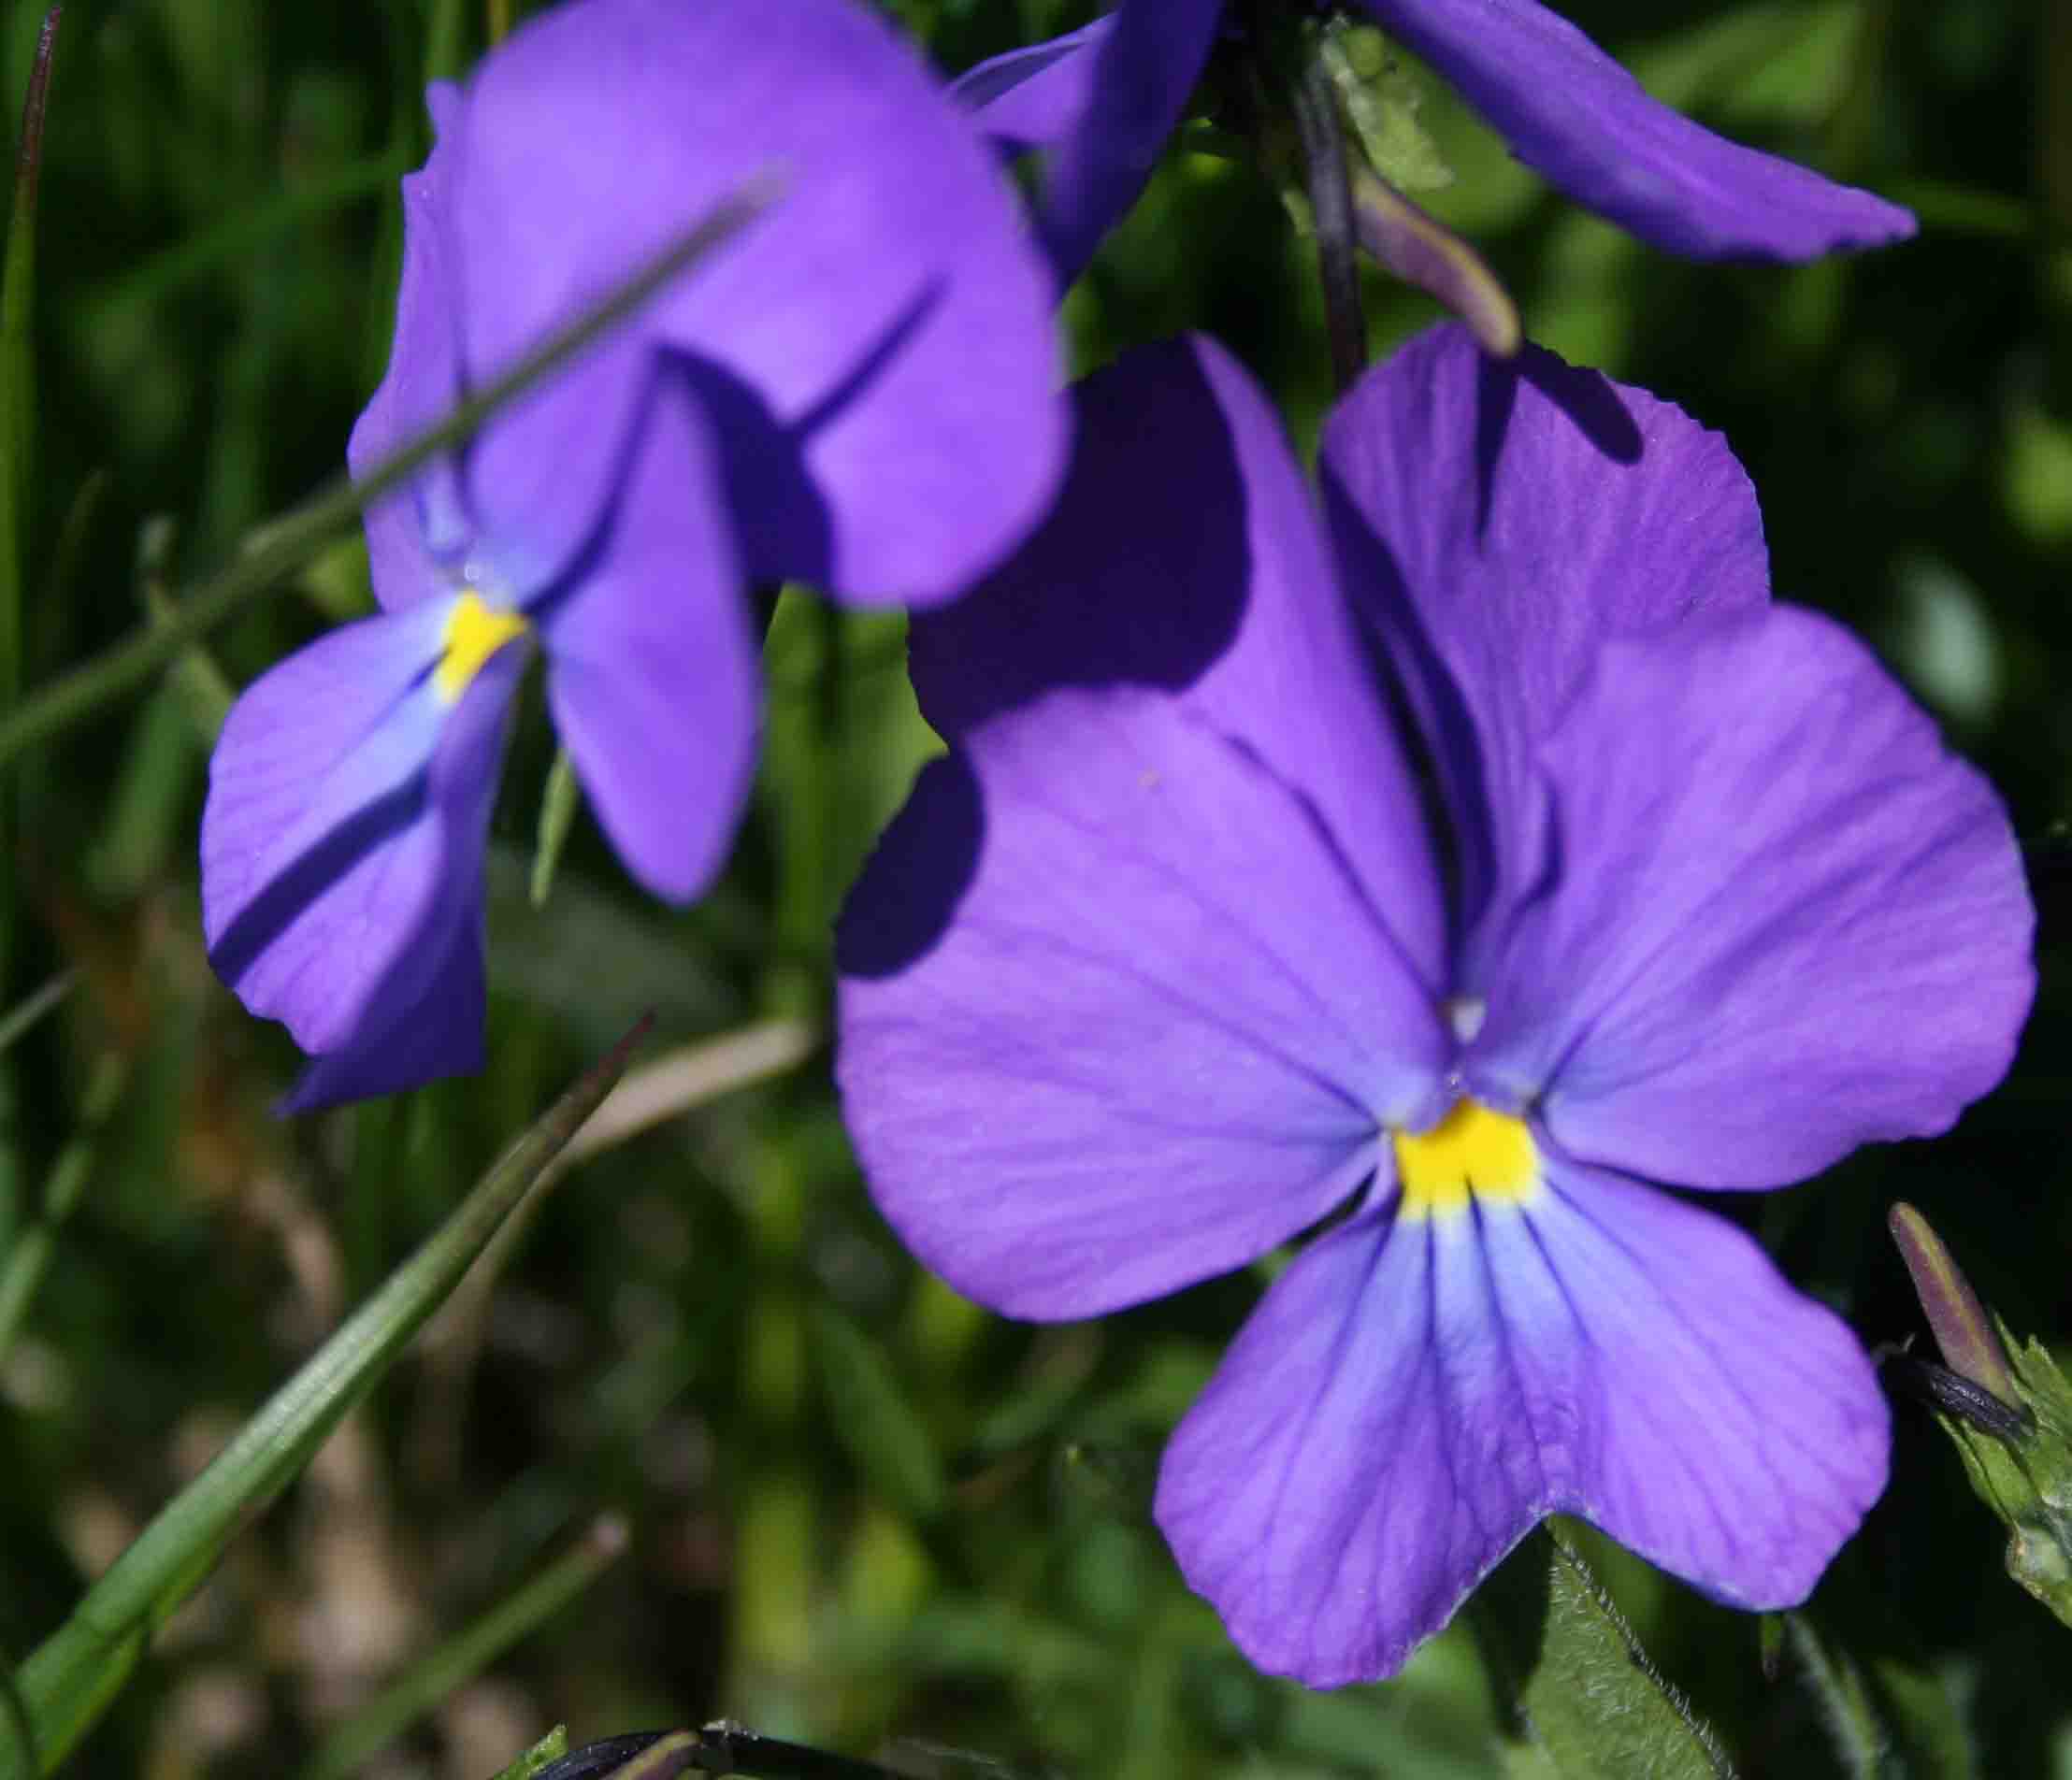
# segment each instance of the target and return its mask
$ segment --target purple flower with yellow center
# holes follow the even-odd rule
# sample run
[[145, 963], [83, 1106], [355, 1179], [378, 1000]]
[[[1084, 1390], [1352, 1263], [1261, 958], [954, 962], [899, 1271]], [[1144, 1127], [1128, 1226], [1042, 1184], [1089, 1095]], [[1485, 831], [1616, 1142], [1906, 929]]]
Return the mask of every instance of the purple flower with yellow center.
[[1725, 444], [1671, 406], [1534, 352], [1499, 366], [1452, 325], [1422, 336], [1353, 387], [1324, 429], [1321, 523], [1266, 402], [1230, 359], [1201, 340], [1142, 352], [1083, 385], [1075, 467], [1046, 526], [971, 599], [915, 623], [911, 653], [923, 709], [952, 750], [925, 769], [843, 912], [838, 1071], [849, 1125], [877, 1203], [918, 1255], [967, 1296], [1025, 1318], [1095, 1316], [1244, 1266], [1307, 1231], [1164, 1454], [1156, 1513], [1185, 1573], [1260, 1667], [1325, 1686], [1389, 1674], [1542, 1515], [1575, 1513], [1721, 1601], [1769, 1609], [1799, 1601], [1884, 1486], [1888, 1414], [1863, 1351], [1836, 1315], [1790, 1287], [1742, 1229], [1669, 1190], [1763, 1190], [1813, 1175], [1863, 1141], [1938, 1133], [2004, 1073], [2032, 996], [2032, 912], [2003, 807], [1860, 643], [1825, 617], [1773, 600], [1754, 495]]
[[743, 586], [799, 577], [863, 603], [941, 601], [997, 562], [1036, 523], [1062, 470], [1067, 407], [1058, 389], [1049, 275], [1002, 175], [965, 114], [886, 26], [851, 0], [775, 0], [750, 9], [669, 0], [580, 0], [522, 28], [460, 90], [431, 89], [438, 146], [404, 187], [406, 243], [391, 364], [349, 444], [355, 472], [378, 463], [741, 191], [774, 179], [781, 194], [769, 210], [566, 372], [519, 399], [471, 442], [369, 510], [367, 530], [379, 616], [340, 628], [269, 671], [237, 700], [214, 755], [202, 832], [204, 922], [212, 963], [253, 1012], [283, 1021], [314, 1060], [287, 1104], [297, 1108], [393, 1090], [480, 1065], [483, 1012], [482, 857], [510, 700], [533, 644], [546, 655], [548, 706], [597, 817], [635, 879], [671, 902], [697, 896], [722, 862], [751, 773], [758, 723], [757, 642]]
[[[1360, 0], [1374, 22], [1452, 84], [1525, 164], [1577, 202], [1661, 249], [1687, 257], [1800, 261], [1841, 249], [1881, 245], [1914, 234], [1912, 215], [1873, 194], [1832, 182], [1795, 164], [1724, 139], [1652, 99], [1637, 81], [1569, 22], [1532, 0]], [[957, 87], [1007, 152], [1044, 151], [1043, 226], [1055, 258], [1067, 280], [1082, 269], [1102, 237], [1132, 204], [1181, 116], [1224, 19], [1223, 0], [1128, 0], [1078, 33], [997, 57], [969, 72]]]

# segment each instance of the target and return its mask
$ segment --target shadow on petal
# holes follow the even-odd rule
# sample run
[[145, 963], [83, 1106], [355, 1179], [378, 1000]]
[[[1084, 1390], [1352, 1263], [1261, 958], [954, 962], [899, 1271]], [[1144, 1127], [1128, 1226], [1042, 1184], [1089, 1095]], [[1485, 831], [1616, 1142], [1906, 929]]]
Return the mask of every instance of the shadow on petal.
[[842, 976], [869, 979], [893, 977], [928, 955], [948, 926], [975, 875], [985, 833], [983, 802], [977, 779], [967, 757], [956, 754], [930, 762], [919, 775], [906, 804], [880, 840], [876, 853], [842, 911], [836, 935], [837, 968]]

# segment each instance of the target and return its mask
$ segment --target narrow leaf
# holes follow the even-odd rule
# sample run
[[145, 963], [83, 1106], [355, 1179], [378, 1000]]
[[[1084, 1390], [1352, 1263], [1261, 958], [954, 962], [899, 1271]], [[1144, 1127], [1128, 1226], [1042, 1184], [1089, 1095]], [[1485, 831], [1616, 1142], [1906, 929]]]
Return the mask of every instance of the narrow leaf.
[[529, 885], [530, 903], [535, 910], [543, 908], [548, 900], [557, 866], [581, 802], [581, 789], [567, 747], [559, 747], [556, 752], [544, 787], [538, 828], [538, 840]]
[[[299, 1473], [339, 1421], [369, 1393], [420, 1327], [453, 1291], [492, 1236], [616, 1082], [646, 1025], [643, 1020], [511, 1146], [444, 1223], [243, 1428], [218, 1457], [165, 1507], [92, 1587], [68, 1620], [28, 1658], [18, 1678], [36, 1730], [45, 1773], [55, 1768], [116, 1695], [156, 1629], [201, 1582], [239, 1527]], [[11, 1752], [0, 1765], [0, 1780], [26, 1780]]]
[[924, 1519], [939, 1510], [946, 1488], [934, 1442], [901, 1388], [895, 1368], [879, 1344], [833, 1306], [814, 1305], [808, 1326], [834, 1429], [873, 1487], [910, 1515]]
[[75, 974], [70, 969], [59, 972], [0, 1017], [0, 1055], [9, 1049], [65, 1000], [74, 985]]

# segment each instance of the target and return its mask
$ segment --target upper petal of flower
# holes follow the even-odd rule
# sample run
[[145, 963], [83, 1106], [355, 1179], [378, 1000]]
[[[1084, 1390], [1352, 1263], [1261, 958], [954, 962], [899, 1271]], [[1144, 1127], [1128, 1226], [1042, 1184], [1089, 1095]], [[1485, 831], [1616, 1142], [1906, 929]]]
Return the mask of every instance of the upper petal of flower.
[[1761, 608], [1768, 599], [1767, 556], [1754, 491], [1723, 440], [1667, 403], [1531, 348], [1505, 364], [1487, 359], [1463, 327], [1447, 323], [1419, 336], [1362, 379], [1335, 408], [1324, 429], [1320, 463], [1325, 502], [1345, 584], [1398, 673], [1449, 795], [1461, 857], [1463, 926], [1472, 926], [1501, 875], [1520, 885], [1538, 875], [1539, 794], [1533, 783], [1532, 751], [1585, 678], [1605, 639], [1711, 611]]
[[453, 191], [471, 376], [502, 364], [753, 181], [777, 178], [779, 200], [741, 237], [656, 298], [646, 325], [708, 366], [727, 447], [725, 470], [750, 574], [811, 578], [858, 598], [935, 600], [960, 591], [1034, 522], [1053, 493], [1066, 446], [1049, 275], [1004, 178], [969, 118], [887, 25], [853, 0], [768, 0], [755, 7], [685, 6], [678, 0], [579, 0], [529, 22], [483, 64], [468, 91]]
[[982, 130], [999, 151], [1010, 155], [1058, 146], [1078, 126], [1093, 96], [1101, 46], [1115, 30], [1117, 14], [1108, 13], [1079, 29], [1042, 42], [1010, 50], [976, 65], [951, 83], [950, 92], [973, 111]]
[[[352, 431], [347, 454], [352, 474], [361, 478], [445, 416], [463, 398], [460, 294], [455, 272], [449, 187], [453, 169], [453, 122], [459, 96], [455, 87], [439, 82], [426, 93], [436, 129], [435, 146], [424, 167], [402, 179], [404, 245], [390, 361], [383, 378]], [[456, 479], [457, 454], [450, 453], [424, 467], [413, 479], [370, 506], [365, 517], [373, 589], [381, 605], [394, 610], [439, 593], [450, 584], [437, 559], [464, 551], [472, 531]]]
[[1699, 1187], [1767, 1187], [1811, 1174], [1865, 1141], [1938, 1133], [2005, 1072], [2034, 992], [2033, 912], [2007, 817], [1984, 778], [1944, 750], [1935, 725], [1848, 632], [1811, 612], [1782, 606], [1605, 645], [1594, 673], [1541, 752], [1552, 795], [1558, 866], [1544, 896], [1492, 921], [1462, 989], [1487, 998], [1489, 1022], [1467, 1058], [1472, 1079], [1497, 1079], [1513, 1096], [1537, 1095], [1549, 1131], [1572, 1153], [1648, 1177]]
[[1540, 1189], [1527, 1199], [1415, 1215], [1400, 1198], [1318, 1240], [1273, 1286], [1166, 1450], [1156, 1513], [1190, 1584], [1216, 1604], [1238, 1644], [1259, 1667], [1324, 1687], [1387, 1676], [1447, 1619], [1484, 1574], [1547, 1512], [1574, 1512], [1714, 1597], [1747, 1607], [1777, 1608], [1800, 1601], [1884, 1485], [1889, 1434], [1884, 1403], [1866, 1357], [1836, 1317], [1787, 1286], [1751, 1240], [1720, 1219], [1643, 1186], [1546, 1158]]
[[1115, 11], [1079, 32], [984, 63], [958, 81], [958, 95], [977, 106], [981, 123], [1003, 147], [1049, 151], [1043, 184], [1042, 228], [1062, 287], [1077, 277], [1106, 233], [1135, 202], [1177, 123], [1209, 53], [1222, 13], [1222, 0], [1127, 0]]
[[1340, 592], [1312, 498], [1270, 405], [1245, 372], [1215, 342], [1197, 337], [1134, 352], [1076, 386], [1078, 441], [1068, 482], [1049, 521], [1011, 562], [970, 597], [914, 623], [909, 653], [923, 713], [946, 737], [964, 735], [992, 714], [1063, 685], [1161, 687], [1266, 761], [1316, 809], [1416, 974], [1443, 996], [1445, 920], [1420, 801], [1354, 618]]
[[551, 711], [599, 822], [633, 874], [655, 894], [680, 903], [698, 895], [724, 860], [753, 771], [757, 728], [758, 663], [732, 539], [718, 495], [712, 444], [681, 370], [663, 366], [636, 423], [629, 463], [594, 553], [565, 591], [550, 596], [540, 613]]
[[1667, 251], [1701, 258], [1807, 259], [1835, 250], [1884, 244], [1914, 234], [1912, 214], [1866, 192], [1834, 183], [1801, 166], [1723, 139], [1651, 98], [1633, 77], [1568, 22], [1532, 0], [1361, 0], [1381, 25], [1444, 75], [1507, 140], [1518, 157], [1576, 200]]
[[[211, 963], [254, 1013], [283, 1020], [299, 1044], [311, 1054], [369, 1053], [425, 995], [428, 982], [450, 977], [457, 911], [472, 907], [479, 933], [480, 858], [506, 703], [522, 664], [522, 652], [498, 646], [458, 652], [468, 673], [443, 672], [463, 600], [449, 597], [339, 628], [274, 668], [243, 694], [229, 714], [213, 757], [201, 832], [203, 917]], [[422, 1031], [420, 1079], [471, 1066], [475, 1054], [448, 1053]], [[441, 1027], [448, 1037], [480, 1022], [479, 966], [472, 1020]], [[461, 620], [469, 640], [486, 634]]]
[[1259, 393], [1218, 348], [1192, 341], [1132, 354], [1080, 388], [1080, 449], [1058, 510], [1012, 564], [966, 601], [915, 622], [911, 658], [924, 710], [957, 751], [927, 771], [855, 890], [842, 921], [840, 1072], [850, 1126], [878, 1200], [916, 1250], [968, 1292], [1021, 1314], [1080, 1315], [1149, 1296], [1247, 1260], [1328, 1211], [1365, 1179], [1382, 1123], [1430, 1116], [1451, 1043], [1439, 1016], [1442, 926], [1422, 816], [1293, 461]]

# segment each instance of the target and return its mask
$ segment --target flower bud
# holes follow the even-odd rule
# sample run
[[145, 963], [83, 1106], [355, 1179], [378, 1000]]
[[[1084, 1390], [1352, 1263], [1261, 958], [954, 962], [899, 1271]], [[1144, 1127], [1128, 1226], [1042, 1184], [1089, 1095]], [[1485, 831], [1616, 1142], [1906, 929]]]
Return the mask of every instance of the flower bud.
[[2072, 1386], [2042, 1343], [2032, 1339], [2019, 1347], [1997, 1317], [1990, 1317], [1944, 1246], [1918, 1210], [1896, 1203], [1888, 1219], [1950, 1371], [1915, 1361], [1916, 1380], [1956, 1444], [1974, 1490], [2010, 1529], [2005, 1562], [2011, 1576], [2067, 1625], [2072, 1625]]

